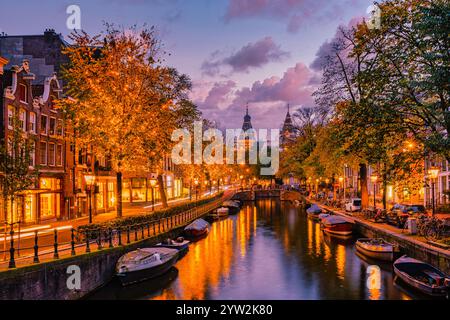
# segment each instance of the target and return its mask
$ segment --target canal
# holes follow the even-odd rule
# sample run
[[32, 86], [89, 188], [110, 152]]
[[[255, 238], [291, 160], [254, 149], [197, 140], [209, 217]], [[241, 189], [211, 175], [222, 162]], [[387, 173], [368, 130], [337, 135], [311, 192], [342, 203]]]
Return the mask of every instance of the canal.
[[245, 204], [239, 214], [211, 223], [211, 231], [208, 237], [190, 245], [189, 251], [167, 274], [162, 277], [124, 288], [115, 279], [88, 298], [93, 299], [276, 299], [400, 299], [423, 298], [413, 295], [394, 279], [391, 264], [385, 265], [377, 263], [381, 270], [381, 289], [367, 289], [367, 267], [374, 263], [357, 254], [354, 244], [356, 238], [340, 239], [324, 235], [318, 223], [311, 221], [301, 207], [296, 207], [288, 202], [267, 199]]

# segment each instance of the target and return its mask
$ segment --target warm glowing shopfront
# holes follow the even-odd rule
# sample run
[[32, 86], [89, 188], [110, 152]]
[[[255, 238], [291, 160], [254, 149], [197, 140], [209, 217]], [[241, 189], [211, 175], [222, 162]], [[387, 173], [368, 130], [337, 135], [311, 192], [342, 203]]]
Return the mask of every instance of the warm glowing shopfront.
[[[138, 177], [136, 178], [128, 178], [123, 180], [123, 186], [122, 199], [124, 203], [152, 202], [152, 192], [151, 179]], [[166, 193], [167, 198], [170, 199], [177, 198], [182, 196], [182, 179], [175, 179], [173, 175], [164, 175], [164, 182]], [[159, 188], [157, 185], [154, 188], [154, 192], [155, 200], [157, 203], [160, 199], [160, 193]]]

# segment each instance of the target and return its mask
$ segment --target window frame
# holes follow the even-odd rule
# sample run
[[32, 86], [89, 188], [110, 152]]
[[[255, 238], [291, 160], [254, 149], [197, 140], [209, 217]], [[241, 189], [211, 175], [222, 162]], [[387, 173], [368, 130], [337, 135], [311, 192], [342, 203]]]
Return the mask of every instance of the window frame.
[[[50, 117], [46, 116], [48, 115], [42, 114], [40, 116], [40, 134], [44, 135], [48, 135], [48, 129], [49, 123], [48, 118]], [[45, 131], [43, 131], [43, 118], [45, 118]]]
[[[54, 167], [56, 162], [56, 144], [53, 142], [48, 142], [48, 156], [47, 160], [48, 166], [50, 166]], [[50, 146], [53, 146], [53, 153], [51, 150]], [[52, 160], [54, 161], [51, 161]]]
[[[40, 141], [40, 148], [39, 152], [40, 156], [39, 163], [40, 161], [40, 165], [43, 165], [47, 166], [48, 160], [48, 155], [47, 153], [48, 149], [48, 145], [46, 141]], [[45, 162], [42, 161], [42, 156], [45, 155]], [[44, 151], [42, 147], [44, 143], [45, 146]]]

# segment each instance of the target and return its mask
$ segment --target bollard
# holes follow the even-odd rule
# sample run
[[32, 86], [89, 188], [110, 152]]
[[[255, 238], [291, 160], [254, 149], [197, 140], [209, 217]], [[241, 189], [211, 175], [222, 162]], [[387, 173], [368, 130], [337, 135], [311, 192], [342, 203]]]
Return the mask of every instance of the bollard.
[[39, 263], [40, 261], [39, 262], [38, 249], [38, 232], [36, 229], [35, 233], [34, 244], [34, 254], [33, 263]]
[[13, 226], [11, 223], [10, 240], [10, 253], [9, 268], [14, 268], [16, 267], [14, 257], [14, 250], [15, 252], [14, 245], [14, 237], [13, 239], [14, 233]]
[[54, 254], [53, 258], [55, 259], [59, 259], [58, 246], [58, 235], [56, 227], [54, 230]]
[[86, 253], [90, 253], [91, 252], [90, 249], [90, 238], [89, 240], [90, 235], [88, 230], [85, 231], [86, 243]]
[[97, 245], [98, 244], [97, 248], [98, 250], [102, 250], [103, 249], [102, 244], [102, 234], [101, 229], [98, 229], [98, 241]]
[[128, 225], [127, 230], [127, 244], [131, 243], [130, 242], [130, 228]]
[[113, 248], [112, 234], [112, 230], [110, 227], [108, 231], [109, 235], [109, 240], [108, 238], [109, 242], [109, 248]]
[[75, 231], [72, 227], [71, 232], [71, 255], [74, 256], [76, 255], [75, 246], [75, 238], [74, 231]]

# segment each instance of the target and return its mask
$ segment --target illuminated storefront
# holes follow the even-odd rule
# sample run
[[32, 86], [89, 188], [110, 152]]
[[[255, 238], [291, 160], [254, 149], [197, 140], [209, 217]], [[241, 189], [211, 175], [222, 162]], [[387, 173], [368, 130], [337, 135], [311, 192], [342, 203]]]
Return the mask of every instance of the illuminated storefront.
[[40, 189], [43, 190], [39, 195], [39, 213], [38, 220], [44, 220], [48, 219], [59, 218], [61, 214], [61, 196], [62, 192], [61, 179], [55, 178], [40, 178], [39, 183]]

